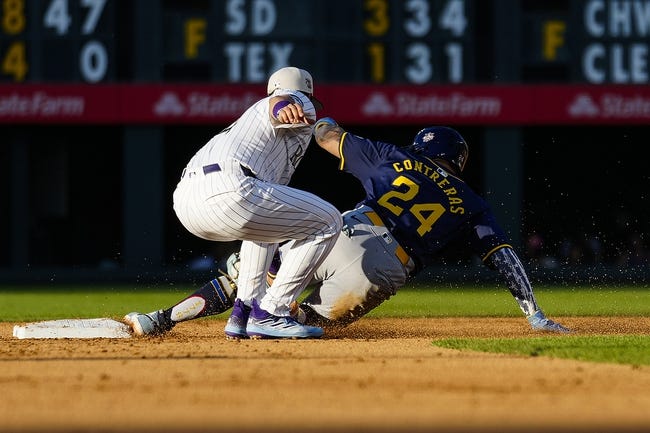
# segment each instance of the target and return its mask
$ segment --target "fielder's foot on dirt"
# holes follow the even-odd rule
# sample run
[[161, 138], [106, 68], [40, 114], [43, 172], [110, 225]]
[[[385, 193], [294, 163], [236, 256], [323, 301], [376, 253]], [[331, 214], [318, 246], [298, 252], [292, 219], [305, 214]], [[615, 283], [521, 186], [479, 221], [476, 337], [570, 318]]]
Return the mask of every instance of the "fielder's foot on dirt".
[[143, 336], [148, 335], [148, 336], [161, 335], [169, 330], [174, 326], [165, 326], [164, 322], [161, 318], [162, 314], [162, 310], [146, 314], [134, 312], [127, 314], [123, 319], [124, 322], [131, 327], [135, 335]]
[[230, 316], [227, 322], [224, 330], [227, 339], [236, 340], [249, 338], [246, 331], [247, 323], [250, 313], [251, 307], [245, 305], [241, 299], [236, 299]]
[[260, 308], [256, 301], [253, 299], [251, 312], [247, 324], [246, 330], [249, 337], [253, 339], [260, 339], [287, 338], [291, 339], [306, 338], [320, 338], [323, 334], [323, 329], [318, 327], [302, 325], [293, 318], [289, 316], [285, 317], [281, 316], [276, 316]]

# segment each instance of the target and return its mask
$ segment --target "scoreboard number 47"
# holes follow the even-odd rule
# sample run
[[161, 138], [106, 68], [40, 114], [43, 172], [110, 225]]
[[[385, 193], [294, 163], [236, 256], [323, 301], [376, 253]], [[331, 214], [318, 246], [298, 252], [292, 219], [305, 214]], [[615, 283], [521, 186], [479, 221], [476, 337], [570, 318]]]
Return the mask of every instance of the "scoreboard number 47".
[[[35, 35], [45, 36], [66, 37], [70, 36], [70, 30], [73, 20], [70, 11], [72, 0], [51, 0], [44, 6], [41, 17], [29, 17], [26, 5], [26, 0], [1, 0], [0, 15], [0, 28], [2, 32], [0, 42], [0, 58], [2, 75], [12, 77], [14, 81], [19, 82], [24, 81], [29, 71], [28, 49], [35, 49], [29, 43], [37, 43], [37, 36], [27, 36], [27, 29]], [[106, 49], [100, 41], [94, 40], [88, 40], [79, 48], [79, 66], [82, 78], [88, 82], [94, 82], [101, 81], [106, 75], [108, 69], [109, 57]], [[95, 31], [104, 11], [107, 0], [77, 0], [83, 11], [79, 31], [73, 37], [92, 35]], [[37, 18], [36, 22], [28, 27], [29, 18]], [[4, 38], [7, 45], [1, 43]], [[75, 44], [70, 43], [71, 49]]]

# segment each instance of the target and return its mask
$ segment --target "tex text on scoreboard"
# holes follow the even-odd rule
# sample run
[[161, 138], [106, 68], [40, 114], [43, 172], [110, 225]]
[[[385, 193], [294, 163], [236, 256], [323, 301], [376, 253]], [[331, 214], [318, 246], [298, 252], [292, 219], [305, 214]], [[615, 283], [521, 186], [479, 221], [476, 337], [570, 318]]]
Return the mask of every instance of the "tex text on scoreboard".
[[352, 2], [347, 0], [215, 0], [200, 2], [172, 1], [165, 2], [163, 40], [163, 80], [168, 81], [207, 81], [260, 83], [276, 68], [289, 64], [309, 69], [321, 82], [389, 83], [421, 84], [432, 83], [460, 83], [474, 79], [474, 2], [469, 0], [363, 0]]

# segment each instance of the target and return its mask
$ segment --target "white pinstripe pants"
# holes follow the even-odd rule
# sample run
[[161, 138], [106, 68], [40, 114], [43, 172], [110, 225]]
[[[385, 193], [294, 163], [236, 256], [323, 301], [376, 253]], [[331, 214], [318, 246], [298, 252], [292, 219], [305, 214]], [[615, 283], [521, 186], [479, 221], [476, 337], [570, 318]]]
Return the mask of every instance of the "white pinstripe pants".
[[[308, 285], [316, 267], [320, 265], [335, 244], [342, 227], [342, 219], [339, 211], [332, 205], [313, 194], [284, 185], [268, 183], [245, 175], [239, 170], [221, 171], [205, 175], [199, 170], [185, 175], [178, 184], [173, 196], [176, 215], [187, 230], [199, 237], [214, 241], [229, 241], [242, 240], [238, 286], [238, 297], [247, 303], [256, 298], [263, 309], [280, 316], [289, 316], [289, 306]], [[283, 264], [272, 286], [267, 290], [265, 280], [267, 270], [279, 243], [289, 240], [289, 246], [283, 258]]]

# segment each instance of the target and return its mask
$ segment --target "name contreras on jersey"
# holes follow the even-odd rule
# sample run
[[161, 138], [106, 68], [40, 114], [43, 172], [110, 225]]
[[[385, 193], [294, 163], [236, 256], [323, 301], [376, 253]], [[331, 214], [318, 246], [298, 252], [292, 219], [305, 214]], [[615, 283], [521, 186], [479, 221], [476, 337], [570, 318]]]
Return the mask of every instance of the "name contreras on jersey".
[[465, 210], [462, 205], [463, 201], [462, 198], [458, 197], [458, 192], [456, 188], [450, 185], [447, 172], [439, 167], [434, 168], [421, 161], [407, 159], [400, 162], [393, 163], [393, 167], [396, 172], [399, 173], [406, 171], [416, 171], [426, 176], [434, 182], [445, 194], [449, 200], [449, 212], [456, 214], [464, 214]]

